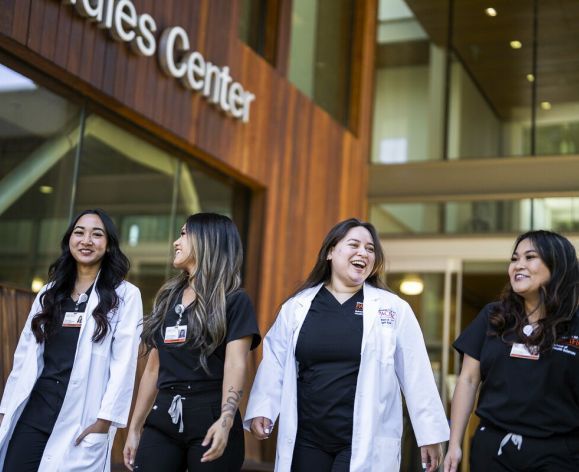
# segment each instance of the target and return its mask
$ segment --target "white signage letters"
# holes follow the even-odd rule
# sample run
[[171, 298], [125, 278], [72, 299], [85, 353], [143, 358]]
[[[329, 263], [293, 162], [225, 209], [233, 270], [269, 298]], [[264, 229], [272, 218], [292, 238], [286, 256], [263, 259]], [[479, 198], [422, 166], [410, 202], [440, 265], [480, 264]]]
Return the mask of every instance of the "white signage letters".
[[[174, 26], [166, 29], [162, 32], [159, 45], [158, 56], [159, 65], [166, 75], [178, 79], [185, 88], [201, 93], [209, 102], [245, 123], [249, 121], [250, 103], [255, 100], [255, 95], [245, 90], [242, 85], [231, 78], [228, 66], [220, 67], [205, 60], [200, 52], [191, 50], [188, 34], [182, 27]], [[62, 0], [63, 4], [72, 5], [80, 16], [97, 23], [99, 28], [107, 29], [115, 40], [128, 43], [135, 53], [144, 56], [153, 56], [157, 51], [156, 33], [158, 28], [153, 17], [147, 13], [139, 14], [131, 0]]]

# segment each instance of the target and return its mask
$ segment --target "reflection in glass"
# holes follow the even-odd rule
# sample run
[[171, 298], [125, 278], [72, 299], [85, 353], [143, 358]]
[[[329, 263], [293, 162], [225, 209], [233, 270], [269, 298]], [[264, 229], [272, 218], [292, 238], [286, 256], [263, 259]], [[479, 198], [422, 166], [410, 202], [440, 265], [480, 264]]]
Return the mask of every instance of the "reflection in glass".
[[381, 0], [379, 4], [376, 55], [375, 97], [372, 140], [372, 161], [378, 163], [400, 163], [442, 159], [442, 135], [444, 120], [444, 79], [445, 57], [443, 49], [432, 42], [412, 11], [404, 0]]
[[30, 289], [34, 280], [35, 288], [44, 283], [49, 265], [60, 252], [60, 238], [68, 222], [71, 203], [76, 149], [79, 143], [81, 118], [79, 108], [36, 84], [27, 78], [0, 64], [0, 283], [7, 283]]
[[302, 93], [311, 98], [342, 124], [347, 124], [350, 93], [350, 83], [355, 5], [354, 0], [292, 0], [292, 18], [288, 78]]

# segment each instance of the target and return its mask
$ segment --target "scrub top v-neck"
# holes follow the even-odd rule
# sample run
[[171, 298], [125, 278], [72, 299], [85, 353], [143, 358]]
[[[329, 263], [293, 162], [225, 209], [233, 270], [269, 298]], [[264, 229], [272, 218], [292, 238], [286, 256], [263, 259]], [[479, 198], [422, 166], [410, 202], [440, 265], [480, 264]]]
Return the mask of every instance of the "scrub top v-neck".
[[66, 312], [75, 312], [83, 316], [83, 323], [86, 317], [85, 311], [88, 299], [93, 288], [92, 285], [85, 293], [87, 297], [87, 301], [78, 304], [70, 297], [65, 299], [57, 316], [54, 329], [45, 342], [43, 355], [44, 367], [33, 389], [29, 400], [21, 416], [19, 421], [49, 434], [54, 426], [64, 400], [73, 366], [81, 327], [62, 327]]
[[298, 437], [328, 447], [340, 447], [351, 443], [353, 422], [353, 411], [360, 357], [363, 329], [363, 289], [359, 291], [342, 304], [323, 286], [312, 302], [299, 334], [295, 353], [298, 364]]

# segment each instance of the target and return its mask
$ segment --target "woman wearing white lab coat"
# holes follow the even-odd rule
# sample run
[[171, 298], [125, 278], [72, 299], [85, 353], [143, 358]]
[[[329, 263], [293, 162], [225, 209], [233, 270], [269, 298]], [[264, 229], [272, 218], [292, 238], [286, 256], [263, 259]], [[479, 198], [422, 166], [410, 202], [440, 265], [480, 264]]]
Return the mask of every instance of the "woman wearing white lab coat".
[[142, 304], [139, 289], [124, 280], [129, 268], [129, 261], [120, 250], [116, 229], [112, 221], [103, 210], [86, 210], [72, 221], [61, 242], [62, 254], [49, 269], [49, 282], [41, 291], [34, 301], [14, 355], [13, 368], [7, 381], [0, 407], [0, 469], [5, 472], [48, 471], [102, 471], [110, 469], [110, 452], [116, 429], [125, 426], [131, 404], [142, 314]]
[[[400, 389], [404, 391], [406, 402], [425, 468], [429, 471], [437, 470], [441, 457], [441, 443], [448, 440], [449, 428], [436, 386], [419, 325], [409, 305], [397, 296], [383, 289], [379, 278], [383, 268], [383, 255], [377, 234], [373, 226], [355, 219], [348, 219], [336, 225], [325, 238], [316, 265], [298, 293], [285, 302], [274, 324], [264, 339], [263, 359], [260, 365], [251, 391], [244, 424], [260, 440], [268, 437], [278, 416], [279, 424], [275, 472], [318, 471], [387, 472], [399, 470], [402, 429], [402, 404]], [[346, 401], [334, 399], [341, 394], [330, 381], [317, 394], [299, 392], [320, 381], [315, 377], [332, 363], [316, 363], [317, 372], [310, 377], [299, 361], [300, 346], [308, 332], [315, 334], [309, 347], [317, 352], [334, 350], [336, 356], [349, 349], [354, 354], [347, 365], [356, 369], [349, 383], [353, 394], [341, 395]], [[332, 450], [324, 446], [325, 436], [316, 441], [316, 431], [323, 431], [320, 421], [328, 423], [326, 436], [351, 424], [343, 445]], [[321, 299], [334, 304], [337, 311], [356, 298], [349, 313], [335, 313], [311, 310]], [[352, 325], [340, 334], [333, 325], [343, 323], [344, 318]], [[337, 420], [345, 411], [350, 415], [350, 422]], [[310, 429], [300, 423], [316, 418]], [[341, 382], [338, 376], [343, 370], [337, 369], [334, 378]], [[316, 317], [322, 320], [322, 324], [315, 328]], [[324, 409], [324, 414], [316, 417], [316, 410]], [[359, 340], [354, 345], [349, 337]], [[303, 327], [309, 323], [305, 336]]]

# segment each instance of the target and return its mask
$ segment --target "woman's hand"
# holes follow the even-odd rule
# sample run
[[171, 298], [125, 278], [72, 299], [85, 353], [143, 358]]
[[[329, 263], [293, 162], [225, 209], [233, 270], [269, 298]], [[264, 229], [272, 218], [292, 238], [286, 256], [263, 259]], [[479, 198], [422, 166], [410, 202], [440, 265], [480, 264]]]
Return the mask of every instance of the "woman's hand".
[[130, 429], [129, 430], [124, 446], [123, 453], [124, 464], [129, 470], [133, 470], [134, 461], [141, 436], [141, 432]]
[[86, 436], [91, 433], [106, 434], [108, 433], [111, 423], [111, 421], [101, 419], [97, 419], [94, 423], [88, 426], [77, 438], [75, 442], [75, 446], [78, 446], [85, 437]]
[[444, 472], [456, 472], [462, 458], [462, 449], [458, 446], [454, 446], [450, 445], [445, 458], [444, 463]]
[[206, 435], [202, 443], [202, 446], [206, 446], [210, 445], [210, 447], [203, 455], [200, 462], [209, 462], [218, 459], [223, 453], [227, 445], [229, 433], [233, 423], [233, 416], [227, 414], [221, 416], [208, 430]]
[[442, 446], [441, 442], [436, 444], [428, 445], [421, 447], [421, 456], [423, 469], [427, 472], [435, 472], [438, 468], [440, 464], [442, 457]]
[[252, 433], [256, 439], [261, 440], [268, 439], [272, 431], [273, 427], [272, 422], [270, 419], [263, 417], [257, 417], [252, 419], [250, 428]]

